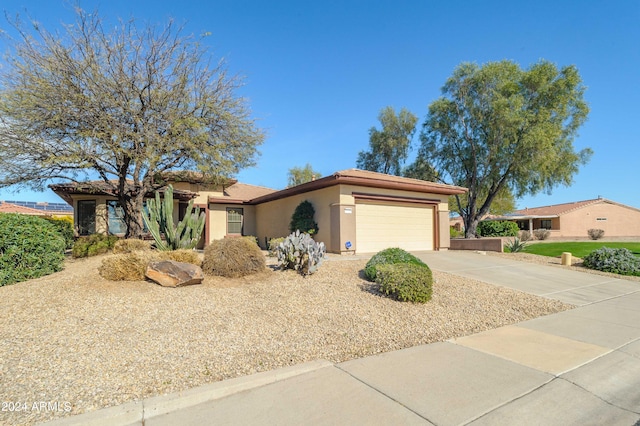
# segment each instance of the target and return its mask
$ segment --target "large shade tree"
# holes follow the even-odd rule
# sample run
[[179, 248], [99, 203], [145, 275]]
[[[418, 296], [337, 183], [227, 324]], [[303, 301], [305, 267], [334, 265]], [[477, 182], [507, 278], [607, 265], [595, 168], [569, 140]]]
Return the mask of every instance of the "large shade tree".
[[457, 67], [442, 89], [443, 96], [431, 104], [420, 136], [421, 142], [418, 160], [431, 165], [441, 181], [469, 188], [468, 193], [458, 196], [456, 204], [465, 224], [465, 237], [474, 237], [479, 219], [488, 213], [496, 197], [510, 193], [517, 197], [542, 191], [549, 192], [558, 185], [570, 185], [580, 166], [587, 162], [593, 152], [588, 148], [578, 151], [572, 146], [579, 128], [586, 120], [589, 109], [583, 98], [585, 88], [575, 66], [558, 67], [544, 59], [525, 70], [512, 61], [505, 60], [479, 66], [472, 63], [463, 63]]
[[215, 61], [199, 38], [183, 34], [183, 29], [170, 22], [163, 26], [137, 25], [135, 20], [120, 21], [115, 25], [104, 23], [98, 13], [88, 13], [78, 8], [75, 23], [65, 27], [62, 33], [48, 31], [37, 23], [27, 26], [17, 20], [10, 20], [15, 36], [8, 39], [10, 50], [0, 76], [0, 187], [43, 189], [51, 181], [77, 181], [98, 176], [102, 187], [116, 195], [123, 208], [128, 237], [139, 237], [143, 231], [142, 210], [144, 197], [165, 184], [159, 177], [164, 172], [179, 170], [198, 170], [202, 177], [214, 181], [232, 176], [241, 168], [252, 165], [264, 135], [251, 117], [246, 101], [235, 94], [242, 82], [237, 76], [229, 76], [223, 61]]
[[416, 129], [417, 117], [403, 107], [397, 115], [392, 106], [387, 106], [380, 111], [378, 118], [382, 126], [380, 130], [373, 127], [369, 130], [370, 142], [370, 151], [362, 151], [358, 154], [357, 163], [357, 168], [388, 174], [401, 175], [402, 167], [408, 156], [411, 142]]

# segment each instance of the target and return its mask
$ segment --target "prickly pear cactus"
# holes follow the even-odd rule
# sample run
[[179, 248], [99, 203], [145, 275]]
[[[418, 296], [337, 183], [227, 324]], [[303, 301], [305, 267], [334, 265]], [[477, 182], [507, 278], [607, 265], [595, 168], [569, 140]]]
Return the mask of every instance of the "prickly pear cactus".
[[282, 269], [293, 269], [304, 275], [315, 273], [324, 259], [326, 253], [326, 249], [324, 243], [315, 241], [309, 234], [301, 232], [298, 230], [286, 237], [284, 241], [280, 243], [276, 249], [276, 254], [279, 264]]

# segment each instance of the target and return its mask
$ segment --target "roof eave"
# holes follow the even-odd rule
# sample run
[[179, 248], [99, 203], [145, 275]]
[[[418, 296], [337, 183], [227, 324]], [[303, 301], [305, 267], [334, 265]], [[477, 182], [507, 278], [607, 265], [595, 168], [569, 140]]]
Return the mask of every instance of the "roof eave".
[[468, 189], [460, 187], [426, 182], [422, 183], [404, 182], [354, 176], [346, 174], [336, 173], [335, 174], [299, 185], [259, 197], [250, 200], [250, 204], [258, 204], [308, 192], [336, 185], [343, 184], [386, 189], [391, 189], [409, 191], [424, 193], [432, 193], [444, 195], [453, 195], [466, 193]]

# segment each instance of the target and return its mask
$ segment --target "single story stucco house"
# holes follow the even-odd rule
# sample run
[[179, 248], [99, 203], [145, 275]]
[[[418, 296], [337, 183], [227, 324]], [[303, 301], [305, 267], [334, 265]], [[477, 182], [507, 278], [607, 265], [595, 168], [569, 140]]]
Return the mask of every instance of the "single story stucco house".
[[[449, 223], [448, 196], [465, 192], [466, 188], [354, 169], [348, 169], [304, 184], [278, 191], [267, 188], [231, 181], [224, 185], [214, 186], [192, 178], [173, 181], [176, 220], [180, 218], [189, 199], [206, 212], [205, 229], [201, 246], [207, 245], [213, 240], [242, 235], [254, 235], [264, 249], [269, 238], [288, 236], [291, 217], [296, 207], [305, 199], [314, 206], [318, 232], [314, 239], [324, 242], [330, 253], [372, 253], [388, 247], [399, 247], [409, 250], [443, 250], [449, 248]], [[99, 181], [84, 184], [70, 183], [49, 185], [53, 191], [74, 207], [76, 228], [79, 235], [97, 232], [121, 234], [125, 231], [116, 197], [101, 188]]]
[[605, 237], [640, 237], [640, 209], [619, 203], [603, 198], [594, 199], [518, 210], [508, 215], [490, 218], [486, 220], [507, 220], [516, 222], [521, 230], [531, 231], [538, 229], [546, 229], [550, 231], [550, 238], [588, 238], [588, 229], [603, 229]]

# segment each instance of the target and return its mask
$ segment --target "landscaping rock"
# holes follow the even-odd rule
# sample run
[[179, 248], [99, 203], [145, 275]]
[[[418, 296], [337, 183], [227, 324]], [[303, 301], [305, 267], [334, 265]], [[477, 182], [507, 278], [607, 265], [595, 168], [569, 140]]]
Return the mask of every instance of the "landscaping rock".
[[203, 270], [198, 266], [192, 264], [167, 260], [150, 262], [146, 269], [145, 276], [149, 279], [165, 287], [178, 287], [196, 284], [200, 284], [204, 278]]

